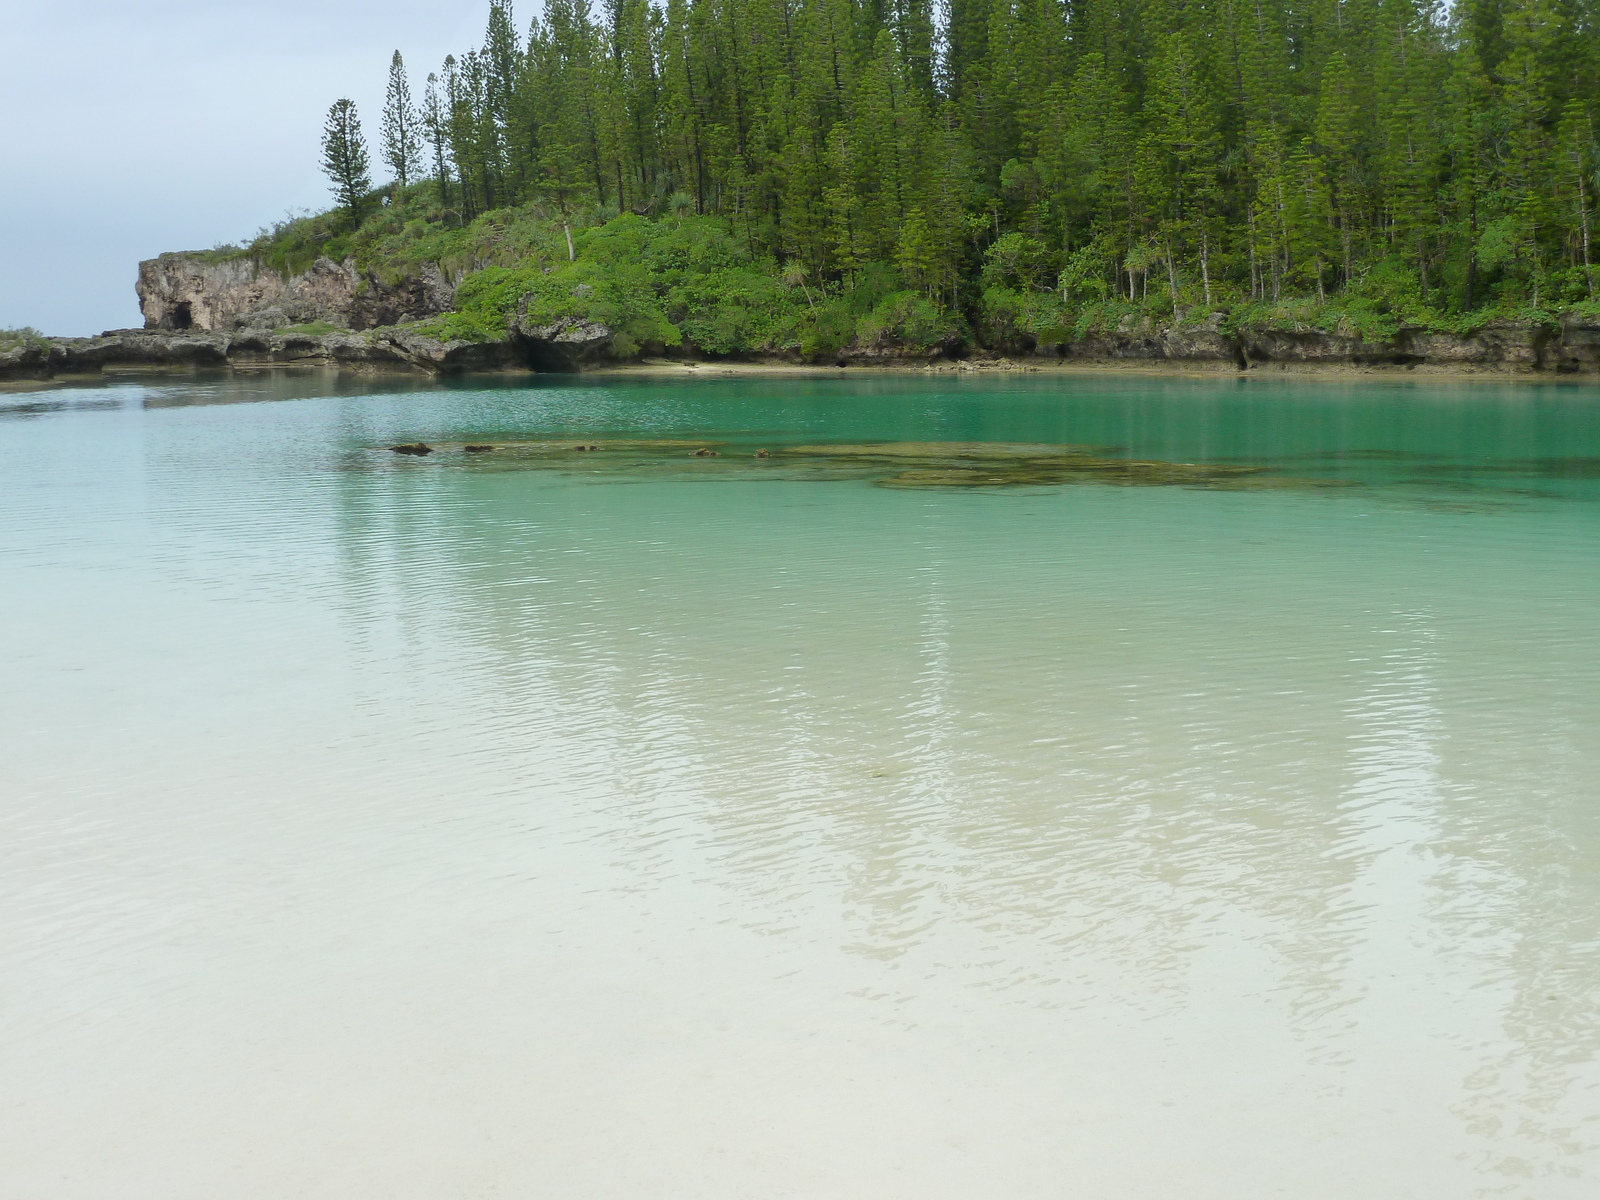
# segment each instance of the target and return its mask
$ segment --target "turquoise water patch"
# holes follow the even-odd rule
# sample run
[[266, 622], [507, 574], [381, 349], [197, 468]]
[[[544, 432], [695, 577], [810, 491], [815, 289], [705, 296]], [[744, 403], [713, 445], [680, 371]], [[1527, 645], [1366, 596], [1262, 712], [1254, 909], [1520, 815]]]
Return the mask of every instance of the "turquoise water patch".
[[1097, 1195], [1588, 1195], [1594, 1184], [1600, 1026], [1600, 638], [1600, 391], [1590, 386], [1073, 377], [548, 379], [529, 386], [345, 384], [313, 377], [58, 389], [0, 400], [1, 891], [4, 905], [0, 1157], [27, 1194], [429, 1196], [538, 1186], [556, 1195], [765, 1196], [781, 1177], [810, 1195], [1056, 1196], [1069, 1178]]

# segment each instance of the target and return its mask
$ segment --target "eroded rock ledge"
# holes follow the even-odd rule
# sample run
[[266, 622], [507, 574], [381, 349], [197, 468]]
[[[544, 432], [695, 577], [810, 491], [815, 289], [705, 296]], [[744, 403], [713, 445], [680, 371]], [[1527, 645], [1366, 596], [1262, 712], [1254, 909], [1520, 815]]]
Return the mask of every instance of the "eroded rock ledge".
[[1100, 333], [1054, 348], [1057, 358], [1087, 362], [1128, 361], [1231, 364], [1242, 371], [1262, 367], [1405, 368], [1422, 367], [1514, 373], [1579, 373], [1600, 371], [1600, 322], [1567, 314], [1556, 326], [1532, 322], [1494, 321], [1463, 335], [1402, 328], [1393, 339], [1375, 342], [1315, 329], [1226, 330], [1219, 312], [1202, 323], [1161, 326], [1128, 320], [1115, 332]]
[[298, 333], [293, 331], [173, 332], [161, 330], [116, 330], [97, 337], [42, 339], [0, 354], [0, 378], [43, 379], [108, 372], [151, 370], [250, 369], [307, 366], [357, 370], [447, 373], [515, 368], [507, 343], [443, 342], [402, 329], [371, 332]]
[[[532, 325], [519, 313], [505, 339], [481, 341], [441, 340], [404, 325], [357, 331], [312, 332], [252, 326], [214, 331], [148, 329], [110, 331], [98, 337], [33, 339], [0, 351], [0, 379], [41, 379], [129, 370], [245, 370], [302, 366], [366, 372], [458, 373], [576, 371], [630, 360], [612, 354], [611, 332], [602, 325], [572, 319], [552, 325]], [[824, 365], [974, 368], [1059, 364], [1194, 367], [1225, 371], [1364, 369], [1379, 370], [1427, 369], [1532, 376], [1600, 374], [1600, 322], [1568, 316], [1558, 325], [1501, 322], [1462, 336], [1406, 330], [1389, 342], [1373, 343], [1313, 330], [1234, 334], [1214, 322], [1202, 325], [1124, 329], [1053, 347], [1015, 347], [1003, 360], [976, 355], [959, 361], [882, 346], [829, 355]]]

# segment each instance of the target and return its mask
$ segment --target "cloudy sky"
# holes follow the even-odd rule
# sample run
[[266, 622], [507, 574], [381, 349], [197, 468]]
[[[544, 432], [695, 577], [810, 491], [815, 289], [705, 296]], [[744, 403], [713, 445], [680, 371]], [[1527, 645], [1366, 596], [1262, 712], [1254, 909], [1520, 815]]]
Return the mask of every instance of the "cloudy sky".
[[[141, 324], [133, 287], [138, 261], [166, 250], [202, 248], [246, 238], [288, 210], [326, 207], [329, 193], [316, 165], [322, 120], [330, 102], [346, 95], [357, 102], [370, 143], [374, 143], [390, 53], [400, 48], [417, 89], [444, 56], [476, 45], [487, 16], [488, 0], [275, 0], [270, 3], [180, 0], [151, 4], [122, 0], [0, 0], [0, 328], [31, 325], [53, 335], [84, 334]], [[538, 10], [531, 0], [516, 7], [519, 26]]]

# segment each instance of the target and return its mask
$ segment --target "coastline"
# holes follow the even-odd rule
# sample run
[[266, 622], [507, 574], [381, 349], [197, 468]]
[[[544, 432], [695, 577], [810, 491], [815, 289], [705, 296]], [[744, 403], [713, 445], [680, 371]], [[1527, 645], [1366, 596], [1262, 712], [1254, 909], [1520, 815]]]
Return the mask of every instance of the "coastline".
[[1231, 364], [1181, 360], [1120, 360], [1068, 361], [1042, 358], [972, 359], [918, 364], [896, 363], [852, 363], [845, 367], [822, 364], [712, 360], [693, 362], [665, 360], [610, 364], [574, 372], [586, 377], [800, 376], [841, 378], [852, 375], [875, 374], [955, 376], [1006, 374], [1031, 374], [1059, 376], [1112, 374], [1256, 381], [1291, 378], [1299, 380], [1359, 380], [1386, 381], [1423, 379], [1448, 382], [1600, 383], [1600, 375], [1492, 367], [1455, 366], [1440, 364], [1378, 365], [1327, 363], [1269, 363], [1240, 368]]
[[109, 330], [93, 337], [48, 337], [20, 329], [0, 338], [0, 387], [30, 387], [132, 374], [317, 370], [362, 376], [430, 377], [568, 375], [619, 378], [631, 376], [831, 376], [874, 371], [957, 376], [978, 373], [1129, 373], [1163, 377], [1488, 380], [1600, 380], [1600, 316], [1581, 308], [1489, 318], [1461, 328], [1390, 324], [1388, 334], [1364, 336], [1344, 322], [1328, 329], [1296, 319], [1231, 322], [1227, 312], [1185, 309], [1168, 318], [1123, 316], [1113, 328], [1092, 328], [1043, 343], [1020, 335], [982, 345], [972, 333], [927, 340], [885, 327], [847, 338], [836, 350], [750, 349], [718, 358], [686, 338], [675, 351], [588, 316], [537, 317], [531, 292], [488, 324], [438, 319], [452, 310], [455, 289], [434, 269], [383, 281], [357, 270], [354, 263], [319, 259], [300, 274], [287, 277], [237, 261], [214, 263], [197, 254], [169, 254], [141, 263], [137, 287], [144, 327]]
[[[569, 370], [538, 370], [521, 364], [486, 364], [442, 371], [387, 356], [348, 356], [302, 352], [269, 359], [187, 354], [149, 355], [124, 360], [113, 353], [94, 363], [64, 362], [60, 370], [0, 362], [0, 393], [38, 391], [114, 380], [286, 373], [326, 374], [368, 378], [394, 377], [412, 380], [461, 378], [528, 379], [546, 375], [604, 379], [649, 378], [839, 378], [882, 375], [960, 378], [991, 375], [1090, 376], [1113, 374], [1165, 378], [1371, 382], [1426, 380], [1444, 382], [1583, 384], [1600, 383], [1600, 375], [1593, 371], [1561, 371], [1507, 363], [1383, 363], [1316, 360], [1254, 362], [1245, 367], [1215, 359], [1116, 358], [1062, 358], [1056, 355], [1006, 356], [932, 360], [873, 355], [846, 359], [844, 364], [795, 362], [779, 358], [745, 359], [647, 359], [580, 364]], [[47, 339], [53, 343], [96, 343], [103, 339]]]

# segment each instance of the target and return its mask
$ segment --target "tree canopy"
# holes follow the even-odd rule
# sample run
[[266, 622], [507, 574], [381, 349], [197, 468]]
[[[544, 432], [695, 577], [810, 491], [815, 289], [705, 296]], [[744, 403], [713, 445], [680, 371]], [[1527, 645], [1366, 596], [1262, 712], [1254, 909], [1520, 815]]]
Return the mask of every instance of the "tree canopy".
[[[563, 217], [718, 215], [761, 257], [820, 287], [886, 266], [935, 305], [974, 312], [1111, 299], [1192, 307], [1348, 294], [1433, 312], [1594, 300], [1590, 210], [1600, 186], [1600, 0], [1242, 0], [832, 0], [550, 0], [528, 26], [518, 26], [509, 0], [492, 0], [484, 41], [431, 73], [416, 122], [428, 146], [385, 155], [412, 178], [430, 174], [440, 202], [461, 225], [488, 211], [536, 201]], [[411, 112], [403, 73], [389, 87]]]

